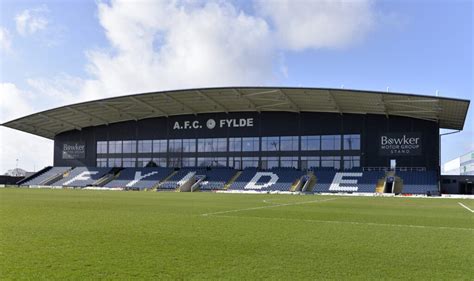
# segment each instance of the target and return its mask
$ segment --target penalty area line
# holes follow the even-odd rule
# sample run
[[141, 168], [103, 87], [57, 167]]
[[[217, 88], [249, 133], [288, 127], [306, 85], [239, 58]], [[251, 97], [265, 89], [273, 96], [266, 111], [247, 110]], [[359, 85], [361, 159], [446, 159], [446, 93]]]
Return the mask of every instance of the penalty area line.
[[474, 210], [471, 209], [462, 203], [460, 202], [458, 202], [458, 204], [472, 213], [474, 213]]
[[231, 210], [223, 211], [209, 213], [201, 214], [201, 216], [205, 216], [218, 215], [222, 214], [238, 212], [251, 210], [255, 210], [271, 208], [287, 206], [297, 205], [313, 203], [324, 202], [330, 201], [338, 199], [339, 198], [328, 198], [330, 199], [316, 200], [309, 201], [290, 203], [280, 204], [270, 205], [255, 207], [239, 209], [235, 209]]

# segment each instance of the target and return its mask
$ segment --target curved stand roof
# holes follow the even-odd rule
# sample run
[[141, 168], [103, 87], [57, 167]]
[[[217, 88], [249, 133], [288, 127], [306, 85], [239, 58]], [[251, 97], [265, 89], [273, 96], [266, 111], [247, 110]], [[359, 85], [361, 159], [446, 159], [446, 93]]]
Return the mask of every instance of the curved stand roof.
[[319, 88], [259, 87], [225, 87], [223, 88], [202, 88], [155, 92], [122, 96], [86, 102], [64, 106], [40, 112], [7, 122], [1, 125], [51, 139], [56, 135], [63, 132], [73, 130], [125, 121], [179, 115], [224, 112], [243, 112], [247, 111], [260, 112], [266, 111], [303, 112], [326, 112], [344, 114], [377, 114], [384, 115], [388, 118], [392, 116], [401, 116], [438, 122], [440, 128], [462, 130], [464, 125], [470, 101], [458, 99], [419, 95], [385, 92], [341, 89]]

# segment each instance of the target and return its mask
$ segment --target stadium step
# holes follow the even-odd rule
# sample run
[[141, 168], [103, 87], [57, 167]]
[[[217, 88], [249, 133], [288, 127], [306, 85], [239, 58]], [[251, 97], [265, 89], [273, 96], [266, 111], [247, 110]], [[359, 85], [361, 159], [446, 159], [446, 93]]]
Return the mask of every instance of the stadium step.
[[196, 183], [196, 177], [195, 179], [196, 172], [192, 171], [189, 171], [185, 176], [185, 177], [178, 181], [178, 185], [175, 191], [178, 192], [188, 192], [190, 191], [193, 184]]
[[292, 185], [290, 189], [290, 191], [294, 192], [297, 191], [301, 191], [303, 186], [302, 181], [302, 177], [298, 178], [300, 179], [295, 180], [295, 181]]
[[394, 188], [394, 190], [393, 188], [395, 194], [399, 194], [403, 193], [403, 180], [399, 177], [395, 177]]
[[384, 192], [385, 184], [386, 179], [384, 178], [380, 179], [379, 179], [376, 185], [376, 193], [382, 193]]
[[229, 181], [224, 187], [224, 190], [227, 190], [235, 181], [242, 173], [242, 171], [238, 171]]
[[316, 184], [316, 177], [313, 172], [310, 172], [306, 175], [310, 178], [309, 179], [304, 185], [301, 189], [301, 191], [306, 192], [313, 192], [314, 187]]
[[109, 173], [106, 174], [101, 178], [96, 181], [91, 185], [95, 186], [103, 186], [115, 179], [120, 173], [120, 171], [123, 169], [121, 168], [112, 168]]
[[304, 185], [302, 188], [302, 192], [313, 192], [314, 186], [315, 188], [316, 180], [316, 176], [315, 176], [313, 171], [309, 171], [307, 175], [309, 178], [309, 179]]
[[161, 184], [165, 182], [174, 176], [178, 171], [174, 171], [172, 172], [166, 177], [158, 182], [151, 188], [150, 187], [150, 191], [157, 191], [158, 187], [159, 189], [160, 184]]
[[163, 183], [169, 181], [174, 175], [178, 173], [178, 171], [175, 171], [173, 172], [160, 182], [161, 183]]
[[65, 174], [70, 172], [72, 170], [70, 169], [65, 172], [55, 176], [51, 177], [42, 183], [44, 185], [51, 185], [56, 182], [63, 178], [65, 175]]
[[[206, 177], [204, 176], [202, 176], [198, 178], [194, 183], [194, 184], [191, 185], [190, 188], [189, 192], [196, 192], [200, 191], [200, 183], [204, 180], [205, 180]], [[195, 177], [196, 179], [196, 176]]]

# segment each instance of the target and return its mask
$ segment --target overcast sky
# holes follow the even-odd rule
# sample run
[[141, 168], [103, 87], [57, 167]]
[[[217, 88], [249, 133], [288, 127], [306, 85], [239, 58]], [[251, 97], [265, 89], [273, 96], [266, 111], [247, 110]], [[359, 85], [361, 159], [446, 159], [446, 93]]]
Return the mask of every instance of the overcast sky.
[[[355, 89], [380, 90], [432, 95], [438, 90], [441, 96], [469, 99], [473, 99], [473, 1], [297, 1], [293, 0], [269, 1], [156, 1], [26, 1], [0, 0], [0, 123], [38, 111], [87, 100], [142, 92], [195, 87], [268, 85], [273, 86], [340, 87]], [[53, 146], [52, 141], [6, 128], [0, 126], [0, 175], [16, 165], [30, 171], [52, 164]], [[442, 137], [442, 160], [447, 161], [474, 148], [474, 105], [471, 106], [463, 133]]]

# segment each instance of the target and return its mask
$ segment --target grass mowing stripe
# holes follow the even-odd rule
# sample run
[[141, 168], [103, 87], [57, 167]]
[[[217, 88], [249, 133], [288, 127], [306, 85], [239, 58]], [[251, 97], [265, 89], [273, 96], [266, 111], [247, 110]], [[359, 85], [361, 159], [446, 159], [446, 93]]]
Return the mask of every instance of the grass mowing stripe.
[[338, 199], [339, 198], [329, 198], [331, 199], [316, 200], [300, 202], [292, 203], [279, 204], [267, 206], [252, 207], [250, 208], [236, 209], [224, 211], [215, 212], [202, 214], [201, 216], [208, 216], [221, 214], [238, 212], [242, 211], [255, 210], [271, 208], [286, 206], [297, 205], [313, 203], [330, 201]]
[[377, 223], [365, 222], [343, 221], [317, 220], [306, 219], [288, 218], [269, 217], [249, 216], [245, 216], [213, 215], [213, 217], [230, 218], [255, 219], [272, 220], [288, 221], [311, 222], [318, 223], [339, 224], [362, 225], [377, 226], [400, 227], [416, 228], [433, 229], [459, 230], [474, 232], [474, 228], [462, 228], [458, 227], [438, 226], [417, 225], [403, 224], [389, 224]]
[[474, 213], [474, 210], [471, 209], [465, 205], [460, 202], [457, 203], [462, 206], [462, 207], [466, 209], [472, 213]]
[[[403, 198], [361, 197], [348, 197], [326, 203], [305, 203], [314, 200], [323, 200], [337, 197], [280, 195], [227, 194], [200, 192], [195, 193], [157, 192], [108, 192], [104, 191], [9, 189], [0, 189], [0, 280], [36, 279], [47, 280], [238, 280], [441, 280], [471, 280], [473, 275], [474, 231], [473, 214], [465, 211], [455, 203], [460, 202], [472, 209], [470, 200], [423, 200]], [[303, 203], [284, 207], [267, 208], [205, 216], [200, 214], [293, 203]]]

